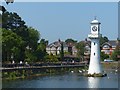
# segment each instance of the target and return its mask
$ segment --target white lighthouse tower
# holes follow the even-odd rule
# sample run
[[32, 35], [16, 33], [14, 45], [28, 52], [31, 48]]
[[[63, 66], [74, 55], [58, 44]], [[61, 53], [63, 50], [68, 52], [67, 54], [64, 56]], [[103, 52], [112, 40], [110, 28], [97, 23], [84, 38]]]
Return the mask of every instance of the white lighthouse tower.
[[102, 70], [100, 62], [100, 45], [99, 41], [101, 36], [100, 31], [100, 24], [101, 24], [97, 19], [96, 21], [96, 17], [91, 23], [91, 32], [88, 36], [91, 40], [91, 50], [90, 61], [88, 73], [90, 75], [98, 74], [102, 74], [103, 73]]

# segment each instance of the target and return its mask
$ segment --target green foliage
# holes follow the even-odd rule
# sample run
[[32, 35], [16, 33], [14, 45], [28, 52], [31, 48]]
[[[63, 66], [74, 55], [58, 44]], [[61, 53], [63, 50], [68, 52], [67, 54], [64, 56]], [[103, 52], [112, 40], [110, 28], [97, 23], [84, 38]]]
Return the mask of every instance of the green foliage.
[[10, 72], [9, 75], [9, 79], [16, 79], [16, 72], [14, 71], [12, 72]]
[[37, 60], [37, 51], [38, 43], [37, 43], [40, 37], [40, 35], [38, 31], [31, 27], [28, 28], [29, 36], [28, 35], [29, 40], [27, 42], [27, 48], [25, 50], [25, 58], [26, 56], [25, 61], [30, 62], [36, 62]]
[[28, 35], [29, 41], [28, 39], [27, 44], [29, 47], [30, 49], [31, 47], [34, 51], [37, 47], [37, 43], [40, 37], [40, 35], [38, 31], [31, 27], [28, 28], [29, 36]]
[[37, 57], [35, 52], [33, 52], [30, 50], [26, 50], [25, 53], [26, 56], [25, 61], [31, 63], [32, 62], [36, 62], [37, 61]]
[[[25, 23], [17, 13], [13, 12], [14, 13], [10, 12], [6, 12], [2, 14], [2, 26], [3, 28], [15, 31], [16, 31], [17, 27], [19, 29], [21, 29], [21, 27], [26, 27], [25, 24]], [[15, 29], [16, 30], [14, 30], [14, 29]], [[18, 31], [18, 30], [17, 29], [17, 31]]]
[[2, 59], [2, 29], [0, 27], [0, 59]]
[[[9, 61], [13, 59], [15, 60], [15, 62], [23, 61], [25, 60], [29, 62], [34, 62], [41, 58], [43, 59], [43, 58], [46, 54], [46, 44], [44, 44], [49, 42], [46, 41], [45, 43], [41, 43], [45, 41], [43, 40], [42, 39], [39, 46], [38, 41], [40, 38], [40, 33], [35, 29], [31, 27], [26, 26], [26, 24], [22, 19], [17, 13], [7, 12], [6, 12], [2, 14], [2, 28], [4, 29], [0, 29], [1, 32], [3, 32], [2, 35], [2, 53], [3, 57], [2, 55], [3, 62], [5, 61]], [[12, 56], [13, 58], [10, 57]]]
[[44, 61], [44, 59], [47, 53], [46, 52], [46, 46], [48, 42], [49, 41], [44, 40], [46, 39], [41, 39], [39, 44], [38, 44], [36, 52], [37, 52], [37, 59], [40, 61]]
[[21, 36], [24, 41], [27, 41], [28, 39], [28, 34], [29, 36], [27, 26], [26, 27], [25, 23], [17, 13], [7, 12], [6, 12], [2, 14], [2, 28], [4, 28], [8, 30], [10, 30], [14, 32], [18, 35]]
[[24, 42], [23, 41], [21, 38], [22, 37], [20, 37], [15, 33], [9, 30], [3, 29], [0, 29], [1, 30], [2, 30], [2, 51], [3, 55], [2, 53], [3, 57], [3, 61], [6, 60], [10, 60], [11, 58], [12, 53], [15, 54], [20, 54], [19, 51], [17, 51], [18, 48], [22, 46]]
[[2, 15], [0, 13], [0, 23], [2, 26]]
[[104, 59], [108, 59], [109, 57], [109, 55], [108, 55], [103, 52], [102, 51], [100, 55], [101, 57], [101, 61], [104, 61]]
[[66, 39], [65, 42], [68, 43], [77, 43], [77, 41], [70, 38], [71, 39]]
[[63, 61], [64, 57], [64, 51], [63, 42], [61, 42], [61, 47], [60, 56], [60, 60]]
[[109, 41], [109, 39], [105, 36], [103, 37], [101, 37], [100, 40], [100, 45], [102, 45], [104, 43]]
[[20, 62], [21, 60], [24, 61], [25, 57], [25, 49], [27, 45], [27, 41], [29, 40], [29, 36], [28, 38], [29, 34], [26, 24], [25, 26], [25, 23], [17, 13], [7, 12], [6, 12], [2, 14], [2, 28], [6, 29], [6, 30], [14, 32], [17, 36], [21, 37], [21, 38], [23, 41], [24, 42], [22, 46], [20, 46], [19, 50], [20, 48], [19, 52], [20, 51], [19, 57]]
[[[21, 70], [17, 71], [19, 70], [15, 71], [7, 72], [2, 72], [2, 76], [4, 79], [13, 80], [19, 78], [25, 78], [29, 73], [25, 70], [19, 71]], [[30, 74], [31, 74], [31, 73], [30, 72]]]
[[84, 42], [80, 42], [76, 44], [77, 51], [77, 55], [79, 58], [83, 58], [85, 50], [85, 43]]
[[112, 60], [118, 61], [118, 57], [116, 56], [120, 55], [120, 47], [118, 45], [112, 54], [111, 57]]
[[10, 50], [12, 51], [11, 55], [13, 55], [13, 60], [15, 60], [15, 62], [19, 62], [20, 55], [20, 51], [19, 47], [15, 47], [15, 46]]
[[22, 70], [22, 76], [20, 77], [25, 78], [25, 70]]
[[51, 55], [46, 55], [45, 58], [46, 62], [58, 62], [58, 59], [56, 55], [50, 54]]
[[64, 52], [64, 55], [71, 55], [71, 53], [69, 52]]

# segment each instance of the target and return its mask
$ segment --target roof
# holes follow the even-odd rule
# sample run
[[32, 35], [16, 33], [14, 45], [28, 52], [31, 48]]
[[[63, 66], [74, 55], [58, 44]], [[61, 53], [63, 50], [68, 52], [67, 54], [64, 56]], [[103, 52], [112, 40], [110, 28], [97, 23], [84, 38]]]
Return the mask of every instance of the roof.
[[117, 46], [118, 45], [118, 41], [116, 40], [110, 40], [110, 41], [103, 43], [102, 46], [106, 45], [106, 44], [110, 46]]
[[107, 42], [112, 46], [117, 46], [118, 42], [117, 40], [111, 40]]
[[99, 24], [101, 23], [97, 20], [95, 19], [90, 23], [93, 24]]
[[56, 41], [54, 42], [49, 44], [47, 47], [61, 47], [61, 43], [63, 43], [63, 46], [66, 47], [67, 47], [67, 44], [65, 42], [61, 41]]
[[91, 41], [87, 41], [89, 40], [85, 41], [80, 41], [82, 42], [86, 45], [91, 46]]

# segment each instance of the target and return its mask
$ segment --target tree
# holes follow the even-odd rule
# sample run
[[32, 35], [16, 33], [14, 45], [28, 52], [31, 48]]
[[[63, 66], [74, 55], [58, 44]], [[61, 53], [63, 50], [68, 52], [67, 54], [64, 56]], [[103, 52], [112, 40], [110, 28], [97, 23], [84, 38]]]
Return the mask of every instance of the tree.
[[63, 42], [61, 42], [61, 46], [60, 57], [61, 63], [64, 59], [64, 49]]
[[120, 47], [118, 45], [112, 54], [111, 56], [111, 60], [112, 59], [116, 61], [118, 61], [118, 57], [116, 56], [120, 55]]
[[37, 52], [36, 50], [37, 54], [37, 59], [40, 61], [44, 61], [46, 55], [47, 55], [46, 51], [46, 47], [48, 43], [48, 41], [44, 39], [41, 39], [40, 42], [37, 47]]
[[0, 59], [2, 59], [2, 28], [0, 28]]
[[108, 55], [103, 52], [101, 52], [100, 57], [101, 57], [101, 61], [104, 61], [104, 59], [108, 59], [109, 57], [109, 55]]
[[26, 25], [25, 24], [25, 23], [17, 13], [7, 12], [6, 12], [2, 14], [2, 28], [3, 28], [7, 30], [11, 31], [15, 33], [20, 37], [21, 37], [24, 42], [22, 46], [20, 48], [20, 53], [22, 53], [18, 56], [20, 56], [19, 60], [24, 61], [25, 59], [25, 49], [27, 46], [27, 41], [29, 40], [29, 36], [28, 38], [29, 34], [28, 29]]
[[34, 60], [36, 56], [36, 52], [38, 45], [38, 41], [40, 37], [40, 36], [39, 32], [35, 29], [31, 27], [28, 27], [22, 19], [18, 14], [14, 12], [15, 13], [10, 12], [6, 12], [2, 14], [2, 28], [6, 29], [7, 30], [11, 31], [17, 35], [18, 37], [22, 37], [21, 38], [24, 43], [19, 47], [19, 49], [15, 47], [14, 49], [11, 49], [18, 52], [20, 52], [19, 59], [20, 61], [24, 61], [25, 59], [28, 60], [33, 60], [34, 57]]
[[77, 41], [70, 38], [71, 39], [66, 39], [65, 42], [68, 43], [74, 43], [72, 44], [77, 43]]
[[30, 49], [31, 47], [31, 50], [35, 51], [37, 48], [38, 40], [40, 39], [40, 35], [38, 31], [31, 27], [28, 27], [28, 32], [29, 34], [27, 44], [29, 47]]
[[28, 40], [27, 35], [28, 37], [28, 31], [27, 26], [26, 26], [24, 21], [22, 19], [18, 14], [14, 12], [15, 13], [10, 12], [6, 12], [2, 14], [2, 28], [6, 28], [5, 29], [13, 31], [13, 32], [22, 37], [23, 40], [26, 41]]
[[[21, 37], [17, 36], [17, 34], [9, 30], [4, 29], [0, 29], [2, 32], [2, 53], [3, 57], [2, 55], [3, 61], [10, 60], [11, 60], [11, 56], [13, 53], [13, 56], [17, 55], [15, 54], [20, 54], [20, 51], [19, 53], [18, 48], [20, 48], [23, 44], [24, 43]], [[12, 59], [18, 59], [18, 57], [15, 57]]]
[[51, 55], [46, 55], [45, 57], [45, 61], [48, 62], [58, 62], [58, 59], [56, 55], [50, 54]]
[[25, 56], [25, 61], [31, 63], [32, 62], [36, 62], [37, 60], [36, 51], [32, 51], [31, 49], [27, 49], [25, 50], [25, 54], [26, 58]]
[[103, 37], [101, 37], [100, 40], [100, 45], [102, 45], [104, 43], [109, 41], [109, 39], [105, 36]]
[[33, 62], [37, 61], [37, 53], [38, 41], [40, 37], [40, 35], [38, 31], [31, 27], [28, 27], [29, 36], [27, 37], [29, 38], [27, 42], [27, 46], [25, 50], [25, 61], [29, 62]]
[[85, 47], [85, 43], [81, 41], [82, 42], [78, 42], [76, 45], [77, 51], [77, 56], [83, 60], [84, 58]]

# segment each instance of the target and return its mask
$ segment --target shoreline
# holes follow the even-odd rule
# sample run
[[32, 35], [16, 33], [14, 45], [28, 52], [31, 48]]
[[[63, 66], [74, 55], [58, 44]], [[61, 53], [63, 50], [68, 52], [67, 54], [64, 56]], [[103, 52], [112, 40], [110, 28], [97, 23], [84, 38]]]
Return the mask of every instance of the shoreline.
[[103, 68], [106, 69], [118, 69], [119, 65], [119, 63], [117, 62], [101, 62]]
[[[27, 70], [29, 71], [25, 70], [19, 71], [19, 70], [8, 72], [10, 71], [6, 72], [8, 71], [5, 72], [2, 72], [2, 80], [12, 80], [23, 79], [35, 77], [43, 76], [52, 75], [64, 73], [73, 71], [74, 72], [79, 72], [80, 69], [82, 73], [86, 72], [88, 69], [88, 67], [83, 67], [85, 68], [81, 67], [73, 67], [71, 68], [58, 68], [60, 69], [56, 68], [58, 69], [54, 68], [50, 68], [42, 70], [39, 70], [39, 69], [35, 71], [33, 70], [34, 71], [30, 70]], [[101, 63], [104, 70], [117, 70], [118, 68], [118, 62], [103, 62]]]

